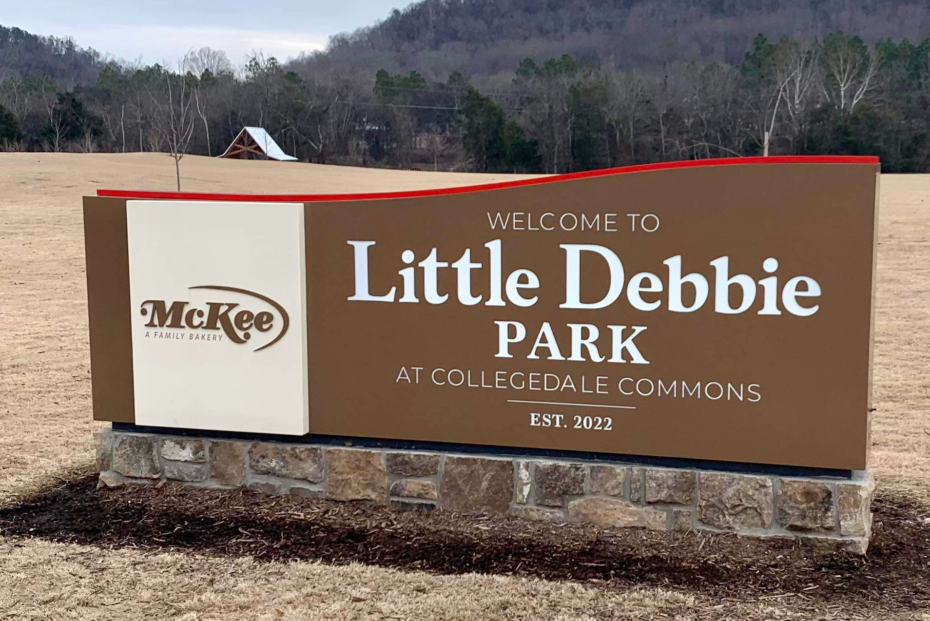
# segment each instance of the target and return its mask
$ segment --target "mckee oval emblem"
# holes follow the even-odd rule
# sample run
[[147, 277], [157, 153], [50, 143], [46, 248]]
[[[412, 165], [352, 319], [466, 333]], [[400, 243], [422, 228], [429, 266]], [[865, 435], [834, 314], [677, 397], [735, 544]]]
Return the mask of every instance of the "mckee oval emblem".
[[[280, 330], [270, 342], [255, 349], [256, 352], [266, 349], [280, 341], [289, 329], [289, 315], [280, 304], [268, 297], [253, 291], [240, 288], [218, 285], [200, 285], [188, 289], [236, 293], [259, 300], [271, 306], [281, 317], [281, 326], [276, 326], [274, 313], [264, 310], [256, 310], [241, 302], [209, 301], [202, 305], [196, 306], [187, 301], [176, 301], [168, 302], [164, 300], [150, 299], [142, 302], [140, 310], [142, 317], [148, 317], [145, 328], [168, 328], [188, 330], [221, 331], [232, 343], [243, 344], [250, 340], [253, 330], [259, 333], [272, 333], [276, 327]], [[190, 340], [200, 340], [191, 336]]]

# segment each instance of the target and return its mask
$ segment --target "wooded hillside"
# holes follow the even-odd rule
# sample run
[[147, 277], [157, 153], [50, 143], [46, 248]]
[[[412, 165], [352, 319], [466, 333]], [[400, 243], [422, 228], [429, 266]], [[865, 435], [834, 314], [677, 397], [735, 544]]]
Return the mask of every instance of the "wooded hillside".
[[[0, 58], [0, 148], [11, 150], [150, 151], [218, 155], [245, 124], [265, 127], [286, 151], [305, 161], [369, 166], [498, 172], [568, 172], [665, 160], [769, 154], [874, 154], [889, 172], [930, 171], [930, 39], [877, 38], [884, 28], [922, 29], [926, 6], [902, 2], [882, 4], [850, 0], [834, 14], [835, 2], [699, 2], [687, 7], [678, 0], [627, 2], [596, 0], [538, 3], [527, 0], [426, 0], [392, 16], [385, 23], [334, 41], [329, 51], [285, 64], [259, 54], [235, 68], [223, 52], [203, 47], [174, 66], [122, 66], [67, 42], [4, 29], [5, 53]], [[677, 28], [683, 33], [718, 19], [743, 26], [728, 35], [742, 38], [754, 22], [765, 29], [764, 13], [786, 28], [792, 9], [817, 31], [841, 18], [866, 24], [864, 32], [833, 30], [814, 36], [803, 28], [790, 35], [754, 34], [740, 50], [733, 46], [715, 60], [722, 38], [692, 58], [680, 51], [700, 40], [677, 36], [678, 52], [641, 47], [642, 60], [575, 51], [577, 23], [589, 23], [588, 34], [626, 29], [650, 6], [654, 9], [639, 36]], [[519, 55], [495, 72], [419, 70], [408, 63], [442, 57], [447, 45], [465, 45], [464, 59], [508, 47], [495, 39], [504, 29], [525, 43], [559, 52]], [[506, 21], [524, 12], [535, 18], [509, 28]], [[562, 25], [549, 36], [538, 36], [550, 22]], [[612, 45], [628, 45], [617, 37], [603, 40]], [[612, 11], [619, 16], [615, 24], [602, 16]], [[577, 14], [566, 7], [591, 9]]]
[[86, 48], [80, 48], [73, 40], [38, 36], [14, 27], [10, 28], [0, 25], [0, 82], [13, 78], [20, 78], [24, 76], [44, 76], [69, 89], [79, 85], [91, 84], [104, 65], [100, 54], [94, 50]]
[[669, 61], [715, 61], [738, 64], [758, 33], [777, 39], [784, 35], [822, 38], [838, 30], [855, 33], [869, 44], [887, 38], [921, 40], [930, 33], [930, 4], [923, 0], [423, 0], [393, 13], [381, 23], [333, 38], [327, 52], [309, 57], [306, 62], [323, 61], [328, 66], [347, 66], [375, 71], [383, 67], [391, 72], [416, 70], [430, 78], [439, 78], [457, 70], [469, 76], [507, 74], [524, 58], [543, 59], [568, 54], [586, 62], [618, 64], [625, 68], [657, 66]]

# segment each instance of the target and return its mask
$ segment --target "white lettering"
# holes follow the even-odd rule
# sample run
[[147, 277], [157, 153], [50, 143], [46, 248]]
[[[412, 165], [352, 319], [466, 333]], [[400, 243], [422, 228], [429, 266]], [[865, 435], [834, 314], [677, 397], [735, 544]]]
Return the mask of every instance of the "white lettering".
[[[623, 289], [624, 271], [622, 263], [615, 253], [607, 248], [598, 245], [578, 244], [563, 244], [559, 246], [566, 251], [566, 300], [559, 308], [580, 309], [597, 309], [606, 307], [616, 301]], [[610, 271], [610, 283], [607, 294], [598, 302], [592, 303], [581, 303], [581, 264], [580, 257], [582, 252], [592, 252], [599, 255], [605, 259]]]
[[[496, 321], [494, 322], [498, 327], [498, 344], [499, 342], [498, 352], [494, 357], [503, 358], [510, 358], [514, 357], [509, 353], [509, 344], [523, 341], [526, 335], [526, 328], [522, 323], [513, 321]], [[510, 335], [510, 328], [514, 327], [514, 333], [512, 337]]]
[[369, 289], [368, 254], [368, 248], [377, 242], [371, 241], [347, 241], [354, 249], [355, 279], [355, 294], [347, 299], [353, 301], [361, 301], [394, 302], [396, 288], [392, 287], [388, 293], [380, 296], [374, 296], [370, 294]]

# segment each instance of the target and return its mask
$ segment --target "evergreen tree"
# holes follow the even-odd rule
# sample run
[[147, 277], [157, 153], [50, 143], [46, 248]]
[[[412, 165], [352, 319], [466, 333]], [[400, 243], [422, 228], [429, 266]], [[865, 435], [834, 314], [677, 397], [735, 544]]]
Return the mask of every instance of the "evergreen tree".
[[0, 104], [0, 143], [8, 141], [17, 141], [21, 139], [22, 135], [20, 131], [19, 125], [13, 115]]
[[74, 92], [57, 93], [57, 102], [51, 112], [50, 117], [43, 130], [43, 136], [47, 138], [55, 138], [62, 141], [71, 141], [81, 139], [87, 134], [95, 136], [100, 133], [100, 120], [86, 110], [83, 103]]
[[513, 121], [508, 121], [502, 107], [473, 88], [469, 88], [462, 111], [463, 125], [463, 146], [474, 162], [474, 169], [483, 172], [536, 172], [540, 164], [538, 150], [534, 142], [527, 140], [521, 127]]

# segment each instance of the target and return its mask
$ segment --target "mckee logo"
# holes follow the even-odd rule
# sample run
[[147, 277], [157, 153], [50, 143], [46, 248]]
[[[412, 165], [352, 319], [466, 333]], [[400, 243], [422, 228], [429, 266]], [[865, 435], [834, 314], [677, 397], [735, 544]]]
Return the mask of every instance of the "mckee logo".
[[200, 341], [213, 341], [222, 340], [223, 336], [236, 344], [243, 344], [251, 339], [253, 330], [261, 334], [274, 334], [273, 340], [253, 350], [257, 352], [272, 346], [283, 338], [289, 327], [289, 315], [282, 306], [266, 296], [244, 289], [215, 285], [189, 287], [193, 290], [206, 290], [238, 294], [267, 304], [281, 316], [281, 324], [276, 326], [274, 313], [267, 310], [257, 310], [245, 302], [211, 301], [197, 307], [186, 301], [171, 301], [151, 299], [141, 303], [140, 314], [148, 318], [145, 328], [170, 328], [194, 331], [212, 331], [216, 334], [189, 333], [186, 339], [184, 333], [170, 332], [155, 332], [153, 336], [147, 332], [145, 338]]

